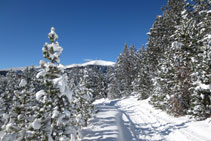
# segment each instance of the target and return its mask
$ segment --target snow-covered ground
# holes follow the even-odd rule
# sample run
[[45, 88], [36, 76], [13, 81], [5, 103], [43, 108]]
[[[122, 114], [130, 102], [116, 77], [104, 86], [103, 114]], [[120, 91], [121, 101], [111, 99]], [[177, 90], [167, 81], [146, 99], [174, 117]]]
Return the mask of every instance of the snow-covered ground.
[[83, 141], [103, 140], [104, 141], [140, 141], [156, 141], [160, 140], [175, 141], [211, 141], [211, 118], [204, 121], [195, 121], [194, 119], [190, 119], [188, 116], [175, 118], [171, 116], [160, 110], [155, 109], [149, 104], [147, 100], [138, 101], [136, 97], [131, 96], [131, 97], [124, 99], [118, 100], [114, 100], [102, 99], [95, 101], [96, 108], [100, 111], [89, 121], [90, 125], [82, 130]]
[[[81, 133], [83, 137], [82, 141], [137, 141], [185, 141], [211, 141], [211, 118], [203, 121], [195, 121], [194, 119], [190, 119], [188, 116], [180, 117], [176, 118], [171, 116], [160, 110], [155, 109], [149, 104], [147, 100], [138, 101], [136, 97], [132, 96], [126, 99], [114, 100], [102, 99], [96, 100], [94, 104], [95, 104], [98, 111], [94, 117], [89, 120], [89, 126], [83, 129]], [[2, 136], [2, 132], [0, 132], [0, 136]]]

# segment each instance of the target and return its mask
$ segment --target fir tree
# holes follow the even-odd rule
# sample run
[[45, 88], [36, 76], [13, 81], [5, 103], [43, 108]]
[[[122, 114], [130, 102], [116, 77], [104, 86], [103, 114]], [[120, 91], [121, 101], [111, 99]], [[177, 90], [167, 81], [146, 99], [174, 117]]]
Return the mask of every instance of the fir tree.
[[5, 91], [1, 93], [0, 104], [1, 120], [0, 118], [1, 123], [1, 127], [0, 130], [3, 130], [4, 132], [4, 134], [1, 140], [11, 139], [12, 140], [16, 139], [17, 133], [16, 126], [17, 128], [17, 126], [12, 118], [13, 114], [13, 112], [12, 110], [15, 105], [15, 102], [12, 101], [15, 101], [15, 90], [16, 92], [19, 88], [18, 84], [20, 83], [20, 75], [15, 72], [10, 70], [7, 74], [6, 76], [7, 78], [5, 86]]
[[120, 72], [117, 72], [117, 64], [118, 66], [117, 62], [114, 67], [115, 68], [110, 68], [108, 71], [107, 75], [108, 83], [107, 93], [109, 94], [106, 96], [110, 99], [120, 98], [121, 97], [121, 93], [120, 89], [121, 87], [121, 83], [118, 81], [120, 81], [118, 77], [118, 73]]
[[14, 101], [9, 113], [9, 120], [6, 126], [5, 125], [6, 128], [5, 133], [3, 137], [3, 140], [11, 139], [16, 140], [28, 140], [31, 135], [32, 135], [30, 129], [30, 124], [33, 119], [33, 111], [32, 107], [36, 105], [35, 94], [33, 83], [34, 82], [33, 79], [35, 78], [35, 74], [33, 68], [29, 69], [30, 68], [26, 68], [24, 71], [23, 75], [21, 75], [21, 77], [20, 81], [18, 85], [19, 88], [16, 90], [14, 90], [13, 101]]
[[87, 87], [87, 82], [89, 79], [89, 77], [87, 69], [86, 69], [82, 71], [84, 71], [84, 77], [80, 80], [78, 85], [75, 88], [73, 94], [73, 108], [75, 111], [76, 124], [79, 129], [88, 125], [88, 120], [91, 116], [94, 110], [94, 105], [93, 107], [92, 103], [94, 99], [93, 98], [93, 90], [91, 88]]
[[194, 42], [196, 52], [193, 60], [193, 58], [192, 57], [191, 61], [194, 67], [191, 75], [192, 77], [192, 87], [191, 106], [189, 112], [189, 113], [193, 115], [198, 119], [203, 119], [209, 117], [211, 114], [211, 90], [210, 86], [211, 82], [210, 81], [211, 77], [210, 70], [211, 70], [210, 65], [211, 56], [209, 55], [211, 54], [210, 45], [211, 35], [209, 31], [211, 31], [211, 15], [209, 11], [209, 9], [206, 4], [207, 1], [202, 2], [197, 2], [194, 8], [195, 14], [197, 10], [197, 20], [194, 15], [193, 19], [196, 23], [191, 25], [196, 29], [194, 32], [194, 36], [193, 36], [195, 40], [192, 39]]
[[37, 92], [36, 97], [37, 101], [39, 102], [34, 110], [35, 110], [35, 118], [32, 124], [32, 128], [36, 131], [33, 139], [36, 140], [75, 140], [76, 134], [77, 133], [76, 128], [71, 122], [73, 117], [72, 113], [71, 104], [72, 96], [69, 88], [67, 84], [67, 76], [64, 71], [60, 64], [60, 60], [59, 57], [63, 50], [56, 41], [58, 39], [58, 35], [55, 32], [55, 30], [52, 26], [51, 31], [48, 35], [51, 43], [50, 44], [46, 43], [42, 49], [44, 57], [51, 62], [40, 61], [40, 63], [42, 70], [37, 74], [37, 78], [43, 78], [46, 88]]

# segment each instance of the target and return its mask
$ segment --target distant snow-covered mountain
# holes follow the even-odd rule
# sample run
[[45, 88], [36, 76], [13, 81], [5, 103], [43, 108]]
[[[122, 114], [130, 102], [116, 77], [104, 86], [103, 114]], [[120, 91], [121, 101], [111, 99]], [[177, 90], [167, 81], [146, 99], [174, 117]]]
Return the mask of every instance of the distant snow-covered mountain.
[[[85, 63], [79, 64], [65, 65], [67, 66], [63, 65], [59, 65], [59, 67], [63, 67], [65, 69], [71, 69], [76, 67], [80, 67], [93, 66], [100, 66], [107, 67], [112, 66], [110, 67], [114, 66], [115, 63], [110, 61], [98, 60], [93, 60]], [[0, 75], [5, 75], [8, 71], [12, 70], [13, 71], [22, 71], [27, 67], [20, 67], [16, 68], [2, 69], [0, 69]], [[40, 66], [35, 66], [34, 65], [35, 69], [39, 70], [40, 68]]]
[[98, 60], [92, 60], [94, 61], [90, 61], [82, 64], [78, 64], [66, 65], [65, 68], [82, 67], [89, 66], [91, 65], [102, 66], [112, 66], [116, 63], [110, 61]]

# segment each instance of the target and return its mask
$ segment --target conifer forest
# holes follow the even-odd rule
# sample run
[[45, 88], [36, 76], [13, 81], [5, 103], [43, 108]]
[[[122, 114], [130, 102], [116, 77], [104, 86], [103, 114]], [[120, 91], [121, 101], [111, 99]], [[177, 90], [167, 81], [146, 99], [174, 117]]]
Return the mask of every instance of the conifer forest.
[[[162, 15], [155, 17], [154, 23], [147, 34], [148, 36], [148, 42], [140, 48], [125, 43], [123, 50], [118, 57], [115, 63], [108, 65], [103, 64], [79, 65], [68, 67], [60, 64], [60, 55], [62, 55], [63, 49], [59, 44], [59, 39], [55, 28], [52, 27], [48, 36], [49, 41], [45, 43], [40, 51], [43, 55], [43, 60], [40, 61], [40, 66], [34, 66], [26, 67], [21, 70], [0, 70], [0, 141], [44, 141], [107, 140], [131, 141], [138, 140], [142, 141], [161, 140], [177, 140], [176, 136], [182, 140], [198, 141], [205, 140], [211, 140], [211, 136], [207, 133], [211, 131], [211, 0], [168, 0], [167, 5], [162, 7]], [[110, 133], [113, 129], [103, 130], [102, 123], [110, 127], [116, 124], [118, 129], [114, 128], [115, 132]], [[196, 130], [201, 123], [206, 126], [199, 131]], [[171, 117], [172, 121], [170, 119], [167, 121], [161, 119], [168, 116]], [[131, 110], [136, 116], [130, 114], [127, 110]], [[178, 122], [185, 117], [186, 122]], [[145, 107], [145, 112], [138, 114]], [[173, 119], [180, 119], [175, 124]], [[148, 116], [146, 116], [148, 111], [151, 111]], [[184, 128], [186, 124], [188, 131]], [[182, 132], [173, 131], [177, 129]], [[154, 111], [159, 111], [155, 115]], [[112, 116], [113, 111], [113, 119], [108, 116]], [[150, 124], [150, 127], [144, 124]], [[158, 126], [152, 123], [160, 124]]]

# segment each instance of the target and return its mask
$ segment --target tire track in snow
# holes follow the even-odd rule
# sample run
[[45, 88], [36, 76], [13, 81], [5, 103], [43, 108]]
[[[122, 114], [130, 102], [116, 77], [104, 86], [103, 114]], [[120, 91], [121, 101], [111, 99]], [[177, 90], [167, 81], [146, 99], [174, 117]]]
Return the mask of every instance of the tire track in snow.
[[[117, 123], [122, 125], [118, 126], [120, 131], [120, 136], [119, 141], [138, 141], [138, 139], [136, 131], [136, 127], [135, 125], [130, 118], [126, 113], [120, 110], [116, 107], [119, 113], [117, 116]], [[126, 134], [131, 133], [128, 135]]]
[[[157, 114], [153, 113], [152, 110], [148, 109], [150, 108], [144, 107], [142, 108], [146, 111], [150, 111], [149, 113], [154, 117], [156, 117], [156, 120], [160, 123], [165, 123], [172, 127], [175, 127], [171, 130], [177, 130], [180, 128], [177, 129], [178, 125], [182, 125], [180, 126], [184, 125], [182, 126], [185, 127], [185, 123], [186, 124], [191, 121], [188, 121], [184, 122], [177, 124], [179, 123], [174, 123], [168, 119], [165, 118], [165, 119], [161, 117]], [[197, 136], [193, 136], [197, 134], [197, 133], [194, 132], [184, 128], [185, 129], [181, 130], [179, 130], [179, 131], [182, 135], [183, 136], [189, 140], [194, 141], [203, 141], [205, 140], [198, 138]]]
[[[138, 141], [138, 137], [137, 139], [136, 134], [134, 131], [135, 125], [131, 120], [124, 112], [120, 110], [115, 106], [114, 106], [117, 101], [112, 101], [109, 103], [104, 103], [97, 105], [97, 109], [99, 109], [98, 113], [96, 114], [96, 118], [95, 118], [91, 120], [90, 121], [93, 126], [85, 128], [82, 132], [83, 139], [81, 140], [88, 141], [101, 141], [99, 140], [108, 141]], [[115, 134], [117, 133], [117, 135], [115, 138]]]
[[98, 113], [96, 113], [95, 117], [89, 120], [89, 126], [85, 128], [81, 131], [82, 137], [83, 138], [82, 141], [116, 141], [118, 137], [118, 127], [116, 123], [116, 116], [118, 113], [117, 109], [114, 106], [106, 105], [102, 103], [102, 104], [97, 105]]
[[[134, 125], [132, 126], [136, 128], [136, 131], [138, 128], [138, 132], [134, 132], [136, 137], [136, 140], [148, 141], [149, 140], [164, 140], [164, 137], [160, 135], [160, 133], [156, 126], [153, 125], [156, 124], [159, 122], [156, 118], [153, 117], [149, 114], [147, 114], [148, 112], [143, 113], [145, 112], [139, 110], [139, 111], [136, 112], [134, 109], [130, 109], [131, 108], [136, 107], [135, 105], [133, 106], [127, 106], [123, 107], [118, 104], [117, 105], [116, 107], [122, 111], [130, 120]], [[138, 121], [131, 116], [131, 118], [128, 113], [133, 113], [135, 112], [138, 116], [139, 121]], [[136, 125], [132, 122], [134, 121], [136, 123], [140, 123]], [[140, 135], [139, 136], [139, 137], [136, 136]], [[141, 119], [141, 124], [140, 122]], [[130, 110], [128, 110], [129, 108]]]
[[167, 115], [164, 111], [157, 110], [150, 105], [147, 100], [139, 101], [134, 97], [120, 100], [108, 100], [100, 102], [97, 106], [99, 108], [99, 112], [96, 114], [96, 118], [92, 122], [92, 127], [89, 126], [85, 132], [86, 132], [85, 136], [84, 141], [141, 141], [163, 141], [167, 140], [175, 141], [179, 140], [190, 141], [204, 141], [210, 139], [209, 134], [209, 130], [203, 134], [200, 133], [201, 129], [197, 130], [193, 127], [198, 127], [195, 125], [193, 126], [192, 121], [186, 117], [182, 118], [177, 118]]
[[[172, 121], [167, 118], [164, 118], [158, 115], [160, 114], [152, 110], [148, 107], [145, 107], [145, 105], [139, 105], [141, 108], [137, 110], [133, 108], [138, 106], [136, 104], [128, 106], [129, 105], [125, 106], [121, 104], [117, 103], [120, 109], [124, 109], [125, 111], [125, 113], [133, 113], [133, 112], [139, 115], [139, 120], [140, 118], [142, 122], [146, 123], [144, 126], [144, 124], [140, 126], [140, 129], [144, 129], [146, 127], [150, 130], [150, 134], [148, 133], [147, 135], [147, 132], [144, 139], [143, 139], [143, 135], [141, 139], [142, 140], [154, 140], [153, 138], [155, 138], [157, 140], [167, 140], [165, 137], [169, 135], [171, 133], [175, 132], [175, 131], [180, 134], [180, 137], [178, 137], [177, 140], [180, 138], [182, 139], [194, 141], [203, 141], [197, 133], [193, 131], [186, 129], [187, 126], [185, 126], [186, 124], [190, 122], [191, 121], [185, 121], [177, 123], [176, 123]], [[135, 121], [135, 123], [141, 122], [139, 121], [137, 121], [131, 117], [131, 119]], [[144, 133], [143, 131], [141, 132], [141, 131], [139, 132]], [[160, 137], [158, 136], [156, 135], [160, 135]]]
[[133, 139], [131, 132], [124, 123], [124, 121], [122, 119], [122, 113], [119, 112], [116, 116], [117, 122], [116, 120], [119, 132], [118, 141], [132, 141]]
[[[146, 141], [147, 140], [146, 137], [148, 136], [145, 136], [149, 133], [143, 128], [145, 127], [147, 123], [146, 119], [145, 119], [141, 116], [138, 114], [139, 118], [139, 120], [141, 120], [141, 124], [140, 121], [138, 122], [134, 119], [133, 120], [133, 121], [129, 118], [131, 121], [131, 123], [135, 124], [132, 122], [134, 121], [136, 123], [140, 123], [139, 124], [132, 126], [135, 127], [135, 132], [137, 141], [138, 140], [140, 140], [140, 137], [138, 136], [142, 136], [141, 139], [142, 141]], [[125, 112], [124, 112], [127, 117], [129, 117]]]
[[[154, 141], [154, 139], [159, 140], [165, 140], [163, 135], [160, 132], [159, 127], [155, 126], [156, 125], [162, 126], [162, 125], [159, 120], [158, 120], [147, 111], [143, 112], [145, 111], [140, 111], [139, 110], [140, 114], [139, 113], [140, 117], [145, 119], [146, 127], [150, 132], [150, 134], [146, 134], [145, 136], [146, 136], [145, 138], [149, 140], [153, 138]], [[141, 128], [143, 128], [142, 126]]]

